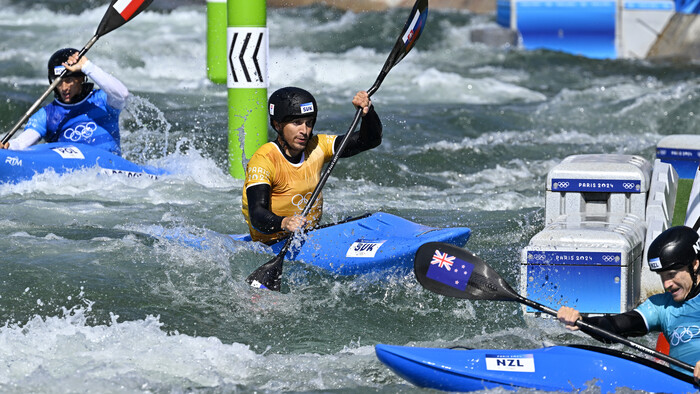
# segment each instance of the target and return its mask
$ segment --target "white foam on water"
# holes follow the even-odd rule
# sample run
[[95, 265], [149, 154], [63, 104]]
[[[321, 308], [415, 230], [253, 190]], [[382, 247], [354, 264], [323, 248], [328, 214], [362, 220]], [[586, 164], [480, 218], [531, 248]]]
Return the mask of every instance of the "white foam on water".
[[450, 185], [445, 188], [437, 188], [423, 185], [395, 187], [383, 185], [379, 187], [376, 183], [360, 180], [339, 187], [323, 196], [331, 210], [356, 210], [381, 211], [389, 209], [420, 211], [425, 210], [466, 211], [488, 211], [511, 210], [542, 207], [545, 199], [536, 192], [544, 186], [534, 181], [535, 177], [526, 169], [520, 169], [520, 174], [510, 168], [500, 167], [481, 171], [477, 174], [467, 175], [454, 172], [435, 174], [445, 178], [451, 178]]
[[453, 72], [445, 72], [431, 67], [410, 79], [413, 86], [412, 91], [415, 95], [414, 99], [420, 99], [435, 103], [492, 104], [514, 102], [540, 102], [548, 99], [545, 95], [503, 80], [492, 77], [468, 78]]
[[[137, 86], [140, 91], [160, 92], [198, 90], [212, 85], [206, 78], [206, 15], [202, 6], [201, 10], [189, 8], [177, 9], [168, 14], [145, 11], [114, 35], [107, 50], [134, 54], [126, 58], [110, 56], [111, 60], [121, 71], [118, 75], [129, 86]], [[114, 69], [107, 63], [102, 67], [107, 70]]]
[[273, 391], [326, 390], [374, 385], [363, 373], [368, 364], [377, 364], [372, 347], [350, 344], [336, 354], [321, 354], [309, 353], [285, 355], [274, 353], [274, 349], [253, 350], [250, 346], [239, 343], [224, 343], [216, 337], [191, 336], [168, 330], [158, 316], [147, 316], [142, 320], [123, 321], [113, 314], [108, 324], [90, 325], [91, 302], [86, 305], [65, 309], [60, 316], [34, 317], [25, 323], [6, 323], [0, 330], [0, 388], [3, 392], [52, 392], [59, 387], [75, 392], [133, 392], [206, 390], [211, 389], [234, 391], [242, 386]]
[[[482, 133], [477, 138], [466, 137], [459, 141], [448, 141], [442, 140], [426, 144], [418, 147], [418, 152], [424, 152], [434, 150], [452, 152], [468, 149], [478, 150], [482, 148], [504, 145], [512, 146], [515, 145], [532, 145], [536, 143], [541, 143], [543, 137], [539, 132], [534, 130], [528, 131], [509, 131], [499, 131]], [[417, 147], [407, 147], [403, 149], [414, 149]]]
[[324, 20], [318, 20], [312, 21], [307, 12], [302, 10], [299, 14], [291, 15], [287, 12], [270, 12], [268, 16], [268, 26], [270, 31], [271, 41], [271, 46], [285, 46], [293, 37], [294, 41], [302, 41], [309, 38], [309, 33], [323, 33], [332, 34], [349, 28], [356, 24], [361, 17], [356, 13], [348, 11], [343, 13], [337, 18], [328, 18]]
[[[550, 120], [554, 127], [558, 127], [565, 122], [569, 125], [579, 125], [583, 128], [599, 129], [614, 136], [620, 133], [627, 134], [638, 134], [642, 133], [660, 135], [689, 131], [687, 130], [665, 130], [664, 125], [670, 121], [669, 115], [673, 114], [691, 122], [697, 118], [695, 111], [682, 109], [693, 97], [697, 97], [700, 87], [697, 79], [678, 82], [665, 83], [652, 77], [633, 79], [617, 76], [595, 78], [589, 87], [582, 89], [564, 88], [548, 101], [539, 105], [535, 112], [535, 116]], [[565, 118], [561, 114], [568, 114]]]
[[68, 387], [76, 391], [89, 391], [98, 388], [108, 391], [121, 389], [132, 390], [145, 390], [171, 386], [178, 387], [214, 387], [240, 384], [246, 381], [254, 372], [254, 366], [263, 360], [247, 346], [240, 344], [224, 344], [216, 338], [193, 337], [173, 332], [167, 332], [157, 317], [149, 316], [137, 321], [121, 321], [113, 314], [110, 324], [93, 326], [88, 324], [89, 307], [77, 307], [69, 310], [64, 309], [63, 316], [42, 317], [38, 316], [23, 324], [7, 324], [0, 329], [0, 363], [5, 371], [0, 376], [0, 384], [7, 388], [20, 387], [28, 391], [43, 391], [52, 387]]
[[[206, 78], [206, 8], [182, 7], [170, 13], [159, 13], [146, 10], [133, 20], [101, 38], [93, 47], [87, 56], [105, 70], [122, 80], [128, 86], [141, 91], [164, 92], [177, 90], [198, 89], [212, 85]], [[58, 48], [69, 47], [82, 48], [95, 33], [98, 24], [107, 9], [102, 6], [76, 14], [57, 13], [37, 6], [30, 10], [14, 7], [0, 7], [0, 27], [17, 30], [24, 33], [3, 35], [7, 46], [14, 49], [0, 54], [0, 59], [19, 58], [35, 69], [36, 78], [2, 78], [8, 83], [46, 85], [46, 63], [50, 55]]]
[[415, 150], [422, 152], [433, 150], [448, 152], [456, 152], [466, 150], [472, 150], [476, 152], [482, 152], [488, 149], [492, 150], [500, 146], [513, 147], [511, 146], [536, 147], [544, 144], [564, 146], [604, 146], [610, 148], [607, 153], [628, 153], [637, 154], [656, 145], [661, 136], [656, 133], [640, 133], [633, 130], [628, 130], [617, 132], [604, 132], [593, 134], [574, 129], [540, 130], [532, 130], [520, 131], [503, 131], [485, 132], [474, 138], [466, 137], [458, 141], [452, 141], [440, 140], [417, 147], [413, 146], [397, 147], [398, 150], [411, 152]]
[[[168, 156], [145, 163], [168, 171], [171, 174], [161, 176], [157, 179], [146, 177], [130, 177], [117, 174], [113, 175], [104, 174], [100, 168], [89, 168], [65, 174], [57, 174], [51, 170], [34, 176], [32, 179], [13, 184], [0, 184], [0, 196], [37, 194], [83, 198], [97, 198], [110, 201], [147, 202], [159, 203], [164, 202], [196, 203], [197, 187], [205, 187], [204, 191], [225, 191], [240, 188], [243, 182], [233, 178], [221, 170], [212, 159], [205, 157], [196, 147], [187, 149], [178, 149]], [[195, 186], [191, 193], [182, 193], [182, 189]], [[186, 141], [180, 143], [185, 145]]]
[[[298, 48], [290, 47], [273, 49], [270, 55], [270, 80], [274, 82], [271, 90], [275, 90], [277, 85], [305, 86], [320, 96], [349, 88], [368, 89], [371, 82], [367, 77], [367, 69], [375, 69], [379, 70], [383, 61], [373, 50], [357, 47], [342, 53], [320, 52], [321, 53], [308, 52]], [[343, 70], [341, 74], [338, 70]]]
[[[392, 70], [391, 75], [386, 78], [376, 99], [383, 104], [394, 104], [412, 101], [426, 103], [494, 104], [512, 102], [540, 102], [546, 99], [545, 95], [517, 85], [517, 81], [511, 82], [490, 76], [478, 78], [465, 77], [457, 73], [441, 71], [429, 65], [416, 62], [415, 58], [411, 57], [404, 60]], [[367, 48], [357, 47], [343, 53], [310, 53], [297, 48], [281, 48], [271, 53], [270, 72], [270, 81], [296, 86], [305, 86], [322, 95], [349, 95], [353, 89], [367, 89], [372, 80], [367, 77], [368, 70], [380, 70], [386, 55]], [[330, 97], [332, 101], [341, 99], [337, 97]], [[337, 70], [344, 70], [340, 74]], [[276, 85], [270, 89], [276, 89]]]

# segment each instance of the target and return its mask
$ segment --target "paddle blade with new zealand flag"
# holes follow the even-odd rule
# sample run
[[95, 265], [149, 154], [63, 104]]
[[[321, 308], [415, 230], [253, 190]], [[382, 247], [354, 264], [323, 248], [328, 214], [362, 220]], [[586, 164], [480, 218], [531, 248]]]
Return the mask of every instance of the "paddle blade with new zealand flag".
[[148, 7], [152, 2], [154, 0], [113, 0], [103, 18], [97, 30], [96, 35], [101, 36], [106, 34], [126, 23]]
[[414, 260], [414, 273], [419, 283], [427, 289], [436, 293], [452, 297], [479, 300], [493, 300], [508, 301], [517, 300], [520, 296], [489, 266], [471, 252], [450, 244], [437, 242], [423, 244], [418, 250]]

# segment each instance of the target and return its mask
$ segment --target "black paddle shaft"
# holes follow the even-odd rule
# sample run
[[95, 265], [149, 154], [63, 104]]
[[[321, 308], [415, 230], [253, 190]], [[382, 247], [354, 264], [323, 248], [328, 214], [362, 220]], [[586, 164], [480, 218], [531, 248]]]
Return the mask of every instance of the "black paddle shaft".
[[[494, 270], [477, 256], [466, 250], [450, 244], [437, 242], [423, 244], [418, 250], [414, 260], [414, 273], [419, 283], [425, 288], [435, 293], [457, 298], [477, 300], [508, 301], [516, 301], [555, 317], [558, 311], [526, 298], [515, 292], [509, 284]], [[575, 324], [587, 332], [630, 347], [684, 369], [693, 373], [695, 367], [676, 359], [611, 332], [585, 322], [579, 319]], [[464, 283], [464, 276], [469, 279]]]
[[[647, 347], [623, 337], [580, 320], [576, 321], [577, 326], [586, 330], [589, 332], [614, 342], [622, 344], [677, 366], [691, 372], [694, 372], [694, 366], [691, 365]], [[548, 314], [555, 317], [556, 317], [558, 312], [546, 306], [518, 295], [519, 299], [516, 301]]]
[[[391, 69], [402, 60], [411, 49], [422, 32], [426, 21], [428, 9], [428, 0], [417, 0], [402, 31], [377, 78], [372, 86], [367, 92], [370, 97], [376, 92]], [[290, 236], [276, 257], [256, 269], [246, 280], [251, 286], [277, 291], [280, 289], [284, 257], [291, 246], [292, 238]], [[350, 135], [356, 128], [361, 118], [362, 108], [358, 108], [356, 112], [352, 123], [326, 168], [301, 214], [302, 217], [306, 217], [320, 194], [338, 160], [348, 144]]]
[[[97, 41], [102, 36], [123, 25], [144, 10], [151, 4], [153, 0], [112, 0], [111, 3], [101, 21], [95, 34], [79, 52], [79, 58], [82, 58], [87, 52]], [[46, 98], [59, 84], [68, 70], [64, 69], [60, 75], [53, 81], [49, 87], [34, 103], [25, 113], [22, 117], [4, 137], [1, 142], [4, 144], [8, 142], [16, 132], [37, 109]]]

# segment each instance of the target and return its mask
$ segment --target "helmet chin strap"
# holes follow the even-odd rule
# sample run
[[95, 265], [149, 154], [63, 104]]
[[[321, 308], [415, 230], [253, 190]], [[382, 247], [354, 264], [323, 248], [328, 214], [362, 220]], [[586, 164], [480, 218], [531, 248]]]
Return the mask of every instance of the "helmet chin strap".
[[283, 134], [278, 132], [278, 138], [275, 139], [275, 140], [280, 148], [281, 148], [282, 152], [286, 155], [286, 148], [290, 146], [289, 145], [285, 139], [283, 135]]
[[689, 267], [690, 274], [693, 281], [693, 285], [690, 291], [687, 296], [686, 295], [685, 301], [692, 299], [700, 293], [700, 283], [698, 283], [697, 278], [698, 280], [698, 275], [700, 272], [700, 266], [699, 264], [698, 269], [694, 270], [693, 271], [693, 266], [692, 263]]
[[[277, 137], [275, 141], [280, 148], [283, 154], [289, 159], [294, 159], [285, 152], [286, 148], [291, 148], [291, 146], [286, 140], [282, 131], [278, 130], [276, 127], [274, 128], [277, 133]], [[309, 134], [308, 140], [309, 139], [310, 141], [313, 136], [313, 128]]]
[[282, 125], [276, 122], [273, 123], [275, 123], [274, 128], [277, 133], [277, 137], [275, 141], [285, 155], [286, 155], [285, 150], [286, 147], [289, 147], [289, 145], [285, 139], [284, 136], [283, 131], [279, 130], [278, 127], [282, 127]]

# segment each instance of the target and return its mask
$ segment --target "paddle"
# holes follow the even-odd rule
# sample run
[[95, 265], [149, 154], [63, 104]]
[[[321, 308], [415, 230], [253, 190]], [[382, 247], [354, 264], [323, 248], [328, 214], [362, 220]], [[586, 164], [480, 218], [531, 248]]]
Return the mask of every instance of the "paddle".
[[[153, 0], [112, 0], [111, 3], [101, 21], [95, 34], [79, 53], [79, 59], [91, 48], [100, 37], [110, 32], [123, 25], [149, 6]], [[37, 109], [44, 100], [58, 85], [68, 70], [64, 69], [62, 73], [57, 77], [49, 87], [14, 126], [3, 138], [1, 142], [5, 145], [15, 133]]]
[[[419, 283], [425, 288], [438, 294], [458, 298], [478, 300], [515, 301], [536, 309], [553, 316], [557, 316], [557, 311], [522, 296], [515, 292], [503, 278], [477, 256], [468, 251], [450, 244], [435, 242], [423, 244], [418, 250], [414, 260], [414, 273]], [[576, 325], [604, 338], [633, 348], [637, 350], [692, 372], [694, 367], [686, 363], [588, 323], [578, 320]]]
[[[413, 47], [418, 38], [422, 32], [425, 25], [428, 11], [428, 0], [417, 0], [404, 26], [403, 30], [372, 87], [367, 92], [370, 97], [376, 92], [391, 69], [403, 59]], [[276, 291], [280, 289], [284, 257], [290, 247], [293, 237], [289, 237], [287, 241], [276, 257], [262, 265], [249, 275], [246, 280], [251, 286]], [[301, 214], [302, 217], [306, 217], [310, 211], [348, 142], [350, 134], [354, 131], [361, 117], [362, 108], [358, 108], [352, 123], [326, 168]]]

